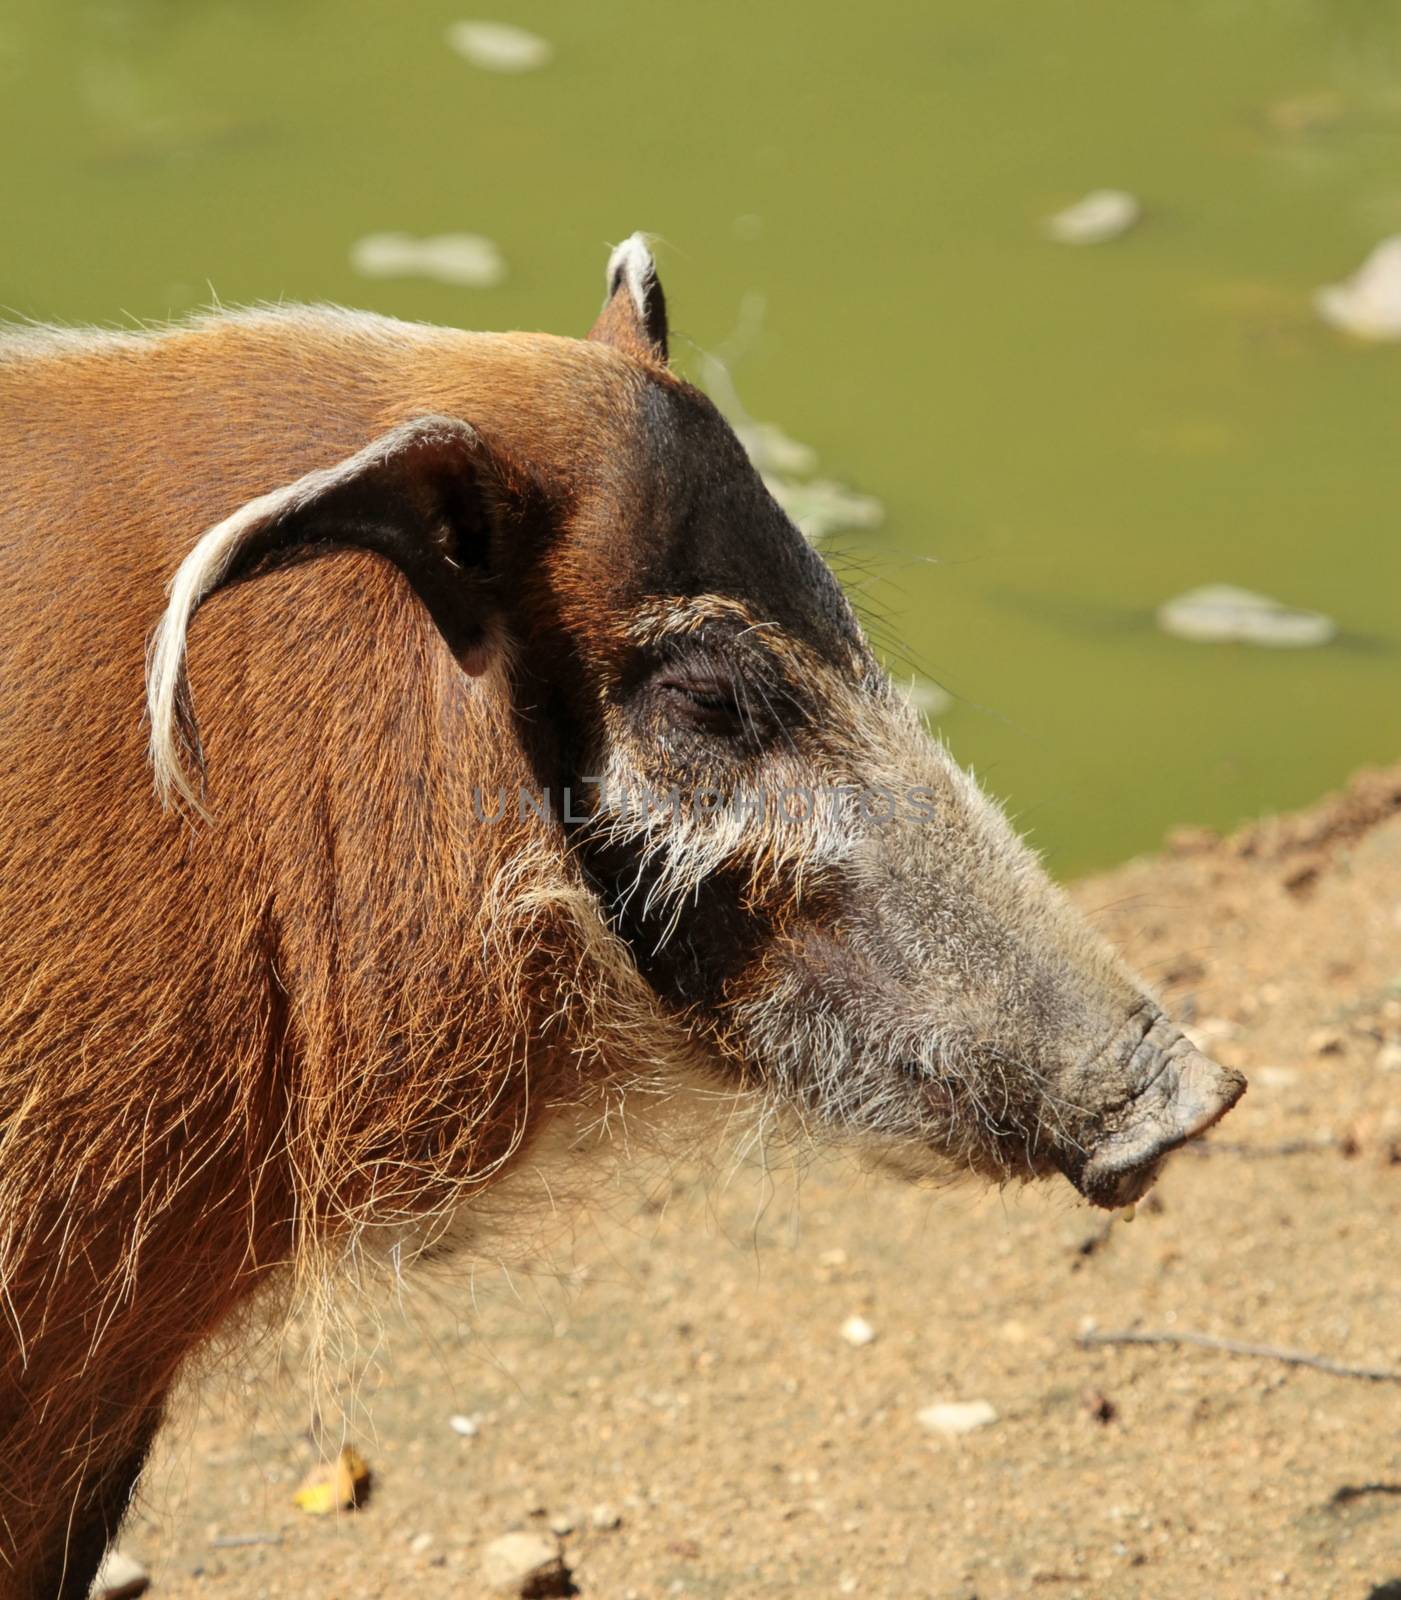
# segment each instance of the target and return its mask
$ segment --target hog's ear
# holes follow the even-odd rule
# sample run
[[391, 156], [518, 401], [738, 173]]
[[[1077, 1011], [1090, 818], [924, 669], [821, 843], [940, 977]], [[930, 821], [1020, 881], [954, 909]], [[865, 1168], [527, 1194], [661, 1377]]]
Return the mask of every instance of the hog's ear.
[[450, 417], [428, 416], [394, 428], [345, 460], [252, 500], [203, 534], [171, 579], [168, 606], [152, 637], [147, 660], [147, 702], [156, 792], [167, 805], [177, 794], [199, 812], [202, 804], [180, 761], [182, 743], [200, 768], [203, 761], [184, 668], [188, 627], [199, 606], [221, 588], [334, 548], [363, 548], [383, 556], [403, 573], [465, 671], [478, 674], [487, 666], [494, 531], [517, 497], [507, 471], [468, 424]]
[[665, 297], [657, 275], [655, 262], [644, 235], [635, 232], [613, 251], [607, 266], [605, 305], [588, 336], [590, 340], [612, 345], [642, 360], [665, 365], [668, 359], [668, 333]]

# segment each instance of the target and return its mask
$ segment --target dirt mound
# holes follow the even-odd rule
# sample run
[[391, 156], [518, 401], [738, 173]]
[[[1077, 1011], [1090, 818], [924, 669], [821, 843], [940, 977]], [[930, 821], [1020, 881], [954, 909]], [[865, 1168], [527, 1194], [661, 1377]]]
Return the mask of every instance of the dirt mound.
[[1328, 796], [1308, 810], [1259, 820], [1224, 838], [1210, 830], [1187, 828], [1173, 831], [1166, 842], [1169, 853], [1184, 855], [1224, 851], [1244, 859], [1281, 862], [1301, 853], [1333, 853], [1338, 847], [1348, 845], [1401, 812], [1401, 768], [1359, 771], [1342, 792]]

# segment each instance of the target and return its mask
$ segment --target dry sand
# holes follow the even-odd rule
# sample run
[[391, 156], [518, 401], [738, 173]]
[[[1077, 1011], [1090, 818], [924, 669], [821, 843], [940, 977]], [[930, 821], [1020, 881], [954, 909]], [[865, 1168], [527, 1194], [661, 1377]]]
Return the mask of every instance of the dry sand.
[[[349, 1436], [374, 1469], [374, 1490], [361, 1510], [318, 1521], [293, 1508], [290, 1496], [313, 1456], [300, 1342], [293, 1335], [187, 1400], [165, 1438], [121, 1546], [154, 1569], [153, 1600], [479, 1595], [482, 1546], [508, 1530], [556, 1528], [583, 1596], [1144, 1597], [1401, 1597], [1401, 1387], [1195, 1347], [1082, 1347], [1083, 1329], [1193, 1331], [1298, 1348], [1349, 1363], [1401, 1368], [1401, 771], [1360, 778], [1346, 796], [1226, 840], [1187, 832], [1167, 852], [1078, 887], [1079, 899], [1226, 1061], [1252, 1076], [1247, 1100], [1202, 1150], [1177, 1157], [1135, 1224], [1107, 1226], [1063, 1185], [1007, 1193], [918, 1191], [824, 1158], [797, 1178], [740, 1168], [718, 1192], [698, 1171], [674, 1170], [643, 1208], [618, 1199], [535, 1271], [441, 1274], [383, 1313], [383, 1340], [366, 1324], [361, 1377], [342, 1394]], [[939, 1401], [989, 1401], [997, 1420], [960, 1438], [931, 1435], [916, 1414]], [[856, 1313], [876, 1335], [857, 1348], [839, 1331]], [[477, 1419], [475, 1437], [453, 1432], [452, 1415]]]

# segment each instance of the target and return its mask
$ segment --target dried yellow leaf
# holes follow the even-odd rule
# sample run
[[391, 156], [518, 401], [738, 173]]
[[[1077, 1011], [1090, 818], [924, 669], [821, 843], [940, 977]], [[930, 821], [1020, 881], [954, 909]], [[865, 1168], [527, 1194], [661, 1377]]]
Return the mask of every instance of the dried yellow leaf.
[[320, 1516], [351, 1509], [360, 1504], [369, 1488], [371, 1474], [367, 1462], [352, 1448], [344, 1445], [333, 1460], [319, 1463], [310, 1471], [293, 1495], [293, 1503], [306, 1514]]

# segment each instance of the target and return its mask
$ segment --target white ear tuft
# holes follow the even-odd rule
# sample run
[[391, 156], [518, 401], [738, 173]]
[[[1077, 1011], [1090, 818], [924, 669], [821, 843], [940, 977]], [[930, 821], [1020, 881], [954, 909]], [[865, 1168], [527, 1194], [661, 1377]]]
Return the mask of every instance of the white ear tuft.
[[[423, 527], [422, 496], [413, 489], [438, 477], [464, 478], [478, 468], [485, 450], [473, 427], [454, 417], [428, 415], [393, 428], [338, 464], [309, 472], [290, 484], [252, 500], [204, 533], [182, 561], [169, 585], [167, 607], [151, 639], [147, 655], [147, 710], [150, 723], [150, 753], [157, 795], [167, 807], [179, 798], [201, 817], [209, 815], [181, 760], [181, 742], [203, 767], [186, 673], [187, 634], [201, 603], [258, 558], [294, 549], [307, 540], [375, 550], [399, 567], [429, 609], [443, 634], [465, 647], [477, 631], [475, 621], [458, 629], [459, 612], [438, 604], [438, 590], [457, 592], [463, 574], [447, 547], [440, 548], [438, 523]], [[391, 498], [390, 513], [372, 503], [364, 508], [354, 499], [361, 491]]]
[[258, 498], [207, 531], [181, 563], [169, 587], [169, 603], [151, 639], [147, 655], [147, 710], [150, 722], [150, 751], [157, 795], [166, 808], [179, 796], [199, 815], [207, 816], [203, 803], [182, 767], [178, 729], [187, 695], [184, 672], [187, 628], [200, 602], [220, 584], [247, 535], [279, 510], [287, 492]]
[[613, 250], [608, 261], [606, 280], [606, 299], [611, 299], [621, 285], [625, 283], [640, 319], [647, 320], [649, 303], [657, 281], [656, 266], [647, 235], [636, 231]]

